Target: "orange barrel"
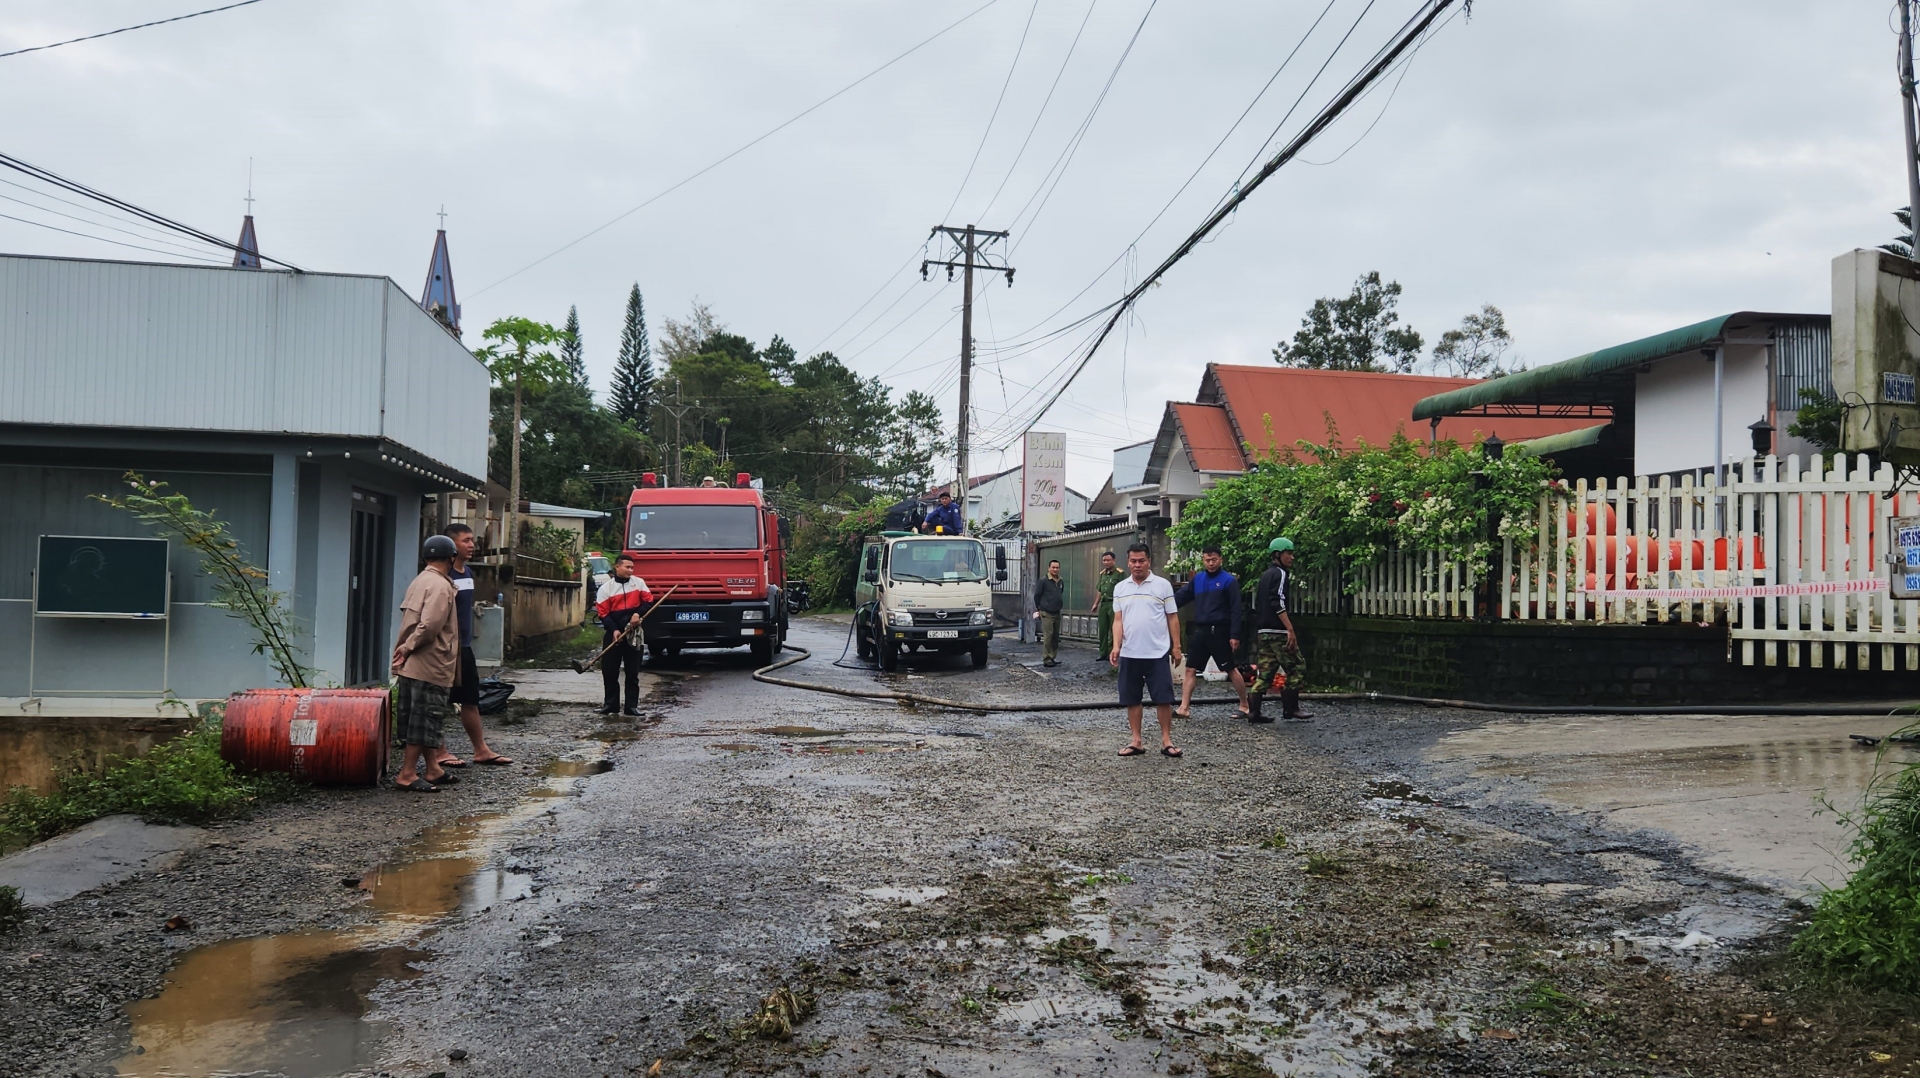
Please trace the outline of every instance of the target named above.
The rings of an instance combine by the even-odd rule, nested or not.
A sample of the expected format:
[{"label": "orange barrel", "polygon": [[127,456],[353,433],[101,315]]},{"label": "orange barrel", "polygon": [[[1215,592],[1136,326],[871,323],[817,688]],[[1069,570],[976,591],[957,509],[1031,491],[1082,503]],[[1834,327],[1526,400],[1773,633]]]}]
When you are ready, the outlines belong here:
[{"label": "orange barrel", "polygon": [[388,692],[383,689],[254,689],[233,694],[227,701],[222,733],[221,754],[230,764],[257,771],[284,772],[311,783],[341,785],[377,785],[385,773],[392,734]]}]

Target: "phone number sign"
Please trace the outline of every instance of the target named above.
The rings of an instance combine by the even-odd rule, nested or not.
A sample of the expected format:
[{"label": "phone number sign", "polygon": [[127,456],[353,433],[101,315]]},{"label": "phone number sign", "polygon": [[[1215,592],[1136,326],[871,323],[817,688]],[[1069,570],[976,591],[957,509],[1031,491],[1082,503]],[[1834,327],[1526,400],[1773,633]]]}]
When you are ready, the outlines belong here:
[{"label": "phone number sign", "polygon": [[1895,598],[1920,598],[1920,517],[1894,517],[1890,522],[1892,549],[1889,555],[1891,574],[1890,582],[1892,594]]}]

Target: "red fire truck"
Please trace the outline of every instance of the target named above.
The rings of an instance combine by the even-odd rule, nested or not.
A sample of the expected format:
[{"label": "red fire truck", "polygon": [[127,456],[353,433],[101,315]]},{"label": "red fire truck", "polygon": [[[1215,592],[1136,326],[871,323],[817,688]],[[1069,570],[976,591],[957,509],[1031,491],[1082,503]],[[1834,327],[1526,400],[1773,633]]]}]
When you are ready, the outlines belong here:
[{"label": "red fire truck", "polygon": [[663,487],[652,472],[630,494],[624,548],[657,601],[676,585],[678,590],[645,620],[645,639],[653,657],[676,656],[686,647],[731,648],[749,644],[756,662],[765,665],[781,650],[788,628],[784,557],[789,525],[769,506],[746,472],[737,474],[733,487]]}]

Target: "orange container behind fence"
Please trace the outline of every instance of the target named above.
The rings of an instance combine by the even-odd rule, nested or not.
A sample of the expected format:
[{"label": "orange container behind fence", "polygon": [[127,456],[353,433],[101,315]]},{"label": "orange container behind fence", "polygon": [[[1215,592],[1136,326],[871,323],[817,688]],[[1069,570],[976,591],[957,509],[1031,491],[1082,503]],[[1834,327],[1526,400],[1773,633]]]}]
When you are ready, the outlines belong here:
[{"label": "orange container behind fence", "polygon": [[232,694],[227,702],[222,734],[221,755],[233,765],[258,771],[285,772],[310,783],[330,785],[377,785],[385,773],[392,734],[388,692],[383,689],[254,689]]}]

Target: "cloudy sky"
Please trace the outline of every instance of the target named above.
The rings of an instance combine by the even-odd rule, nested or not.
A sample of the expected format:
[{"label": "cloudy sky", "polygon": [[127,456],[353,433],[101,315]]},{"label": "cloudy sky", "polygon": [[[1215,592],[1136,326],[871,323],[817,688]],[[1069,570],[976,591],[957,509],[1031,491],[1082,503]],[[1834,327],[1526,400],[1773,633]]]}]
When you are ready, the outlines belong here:
[{"label": "cloudy sky", "polygon": [[[0,98],[11,101],[0,150],[223,235],[237,232],[250,161],[262,249],[310,269],[385,274],[417,293],[443,204],[470,342],[492,318],[513,313],[557,322],[577,303],[596,385],[606,384],[627,287],[640,283],[654,330],[700,298],[735,332],[835,353],[895,386],[956,396],[959,286],[917,275],[930,225],[1009,229],[1016,284],[987,286],[977,309],[976,430],[989,446],[1010,438],[1083,334],[1042,335],[1113,299],[1191,232],[1277,129],[1283,140],[1422,4],[1413,0],[957,0],[455,3],[450,0],[266,0],[221,14],[0,60]],[[1403,315],[1430,340],[1485,302],[1505,310],[1520,353],[1535,365],[1736,309],[1827,312],[1831,257],[1889,239],[1905,192],[1889,5],[1882,0],[1480,0],[1243,207],[1217,236],[1176,267],[1037,427],[1068,432],[1071,483],[1091,494],[1105,477],[1112,447],[1152,436],[1166,399],[1190,399],[1206,362],[1265,363],[1314,298],[1342,293],[1372,269],[1404,285]],[[194,0],[14,0],[0,24],[0,52],[195,10]],[[0,250],[143,259],[154,255],[0,217]],[[82,210],[1,185],[0,213],[144,246]],[[608,224],[962,19],[922,48],[688,183]]]}]

